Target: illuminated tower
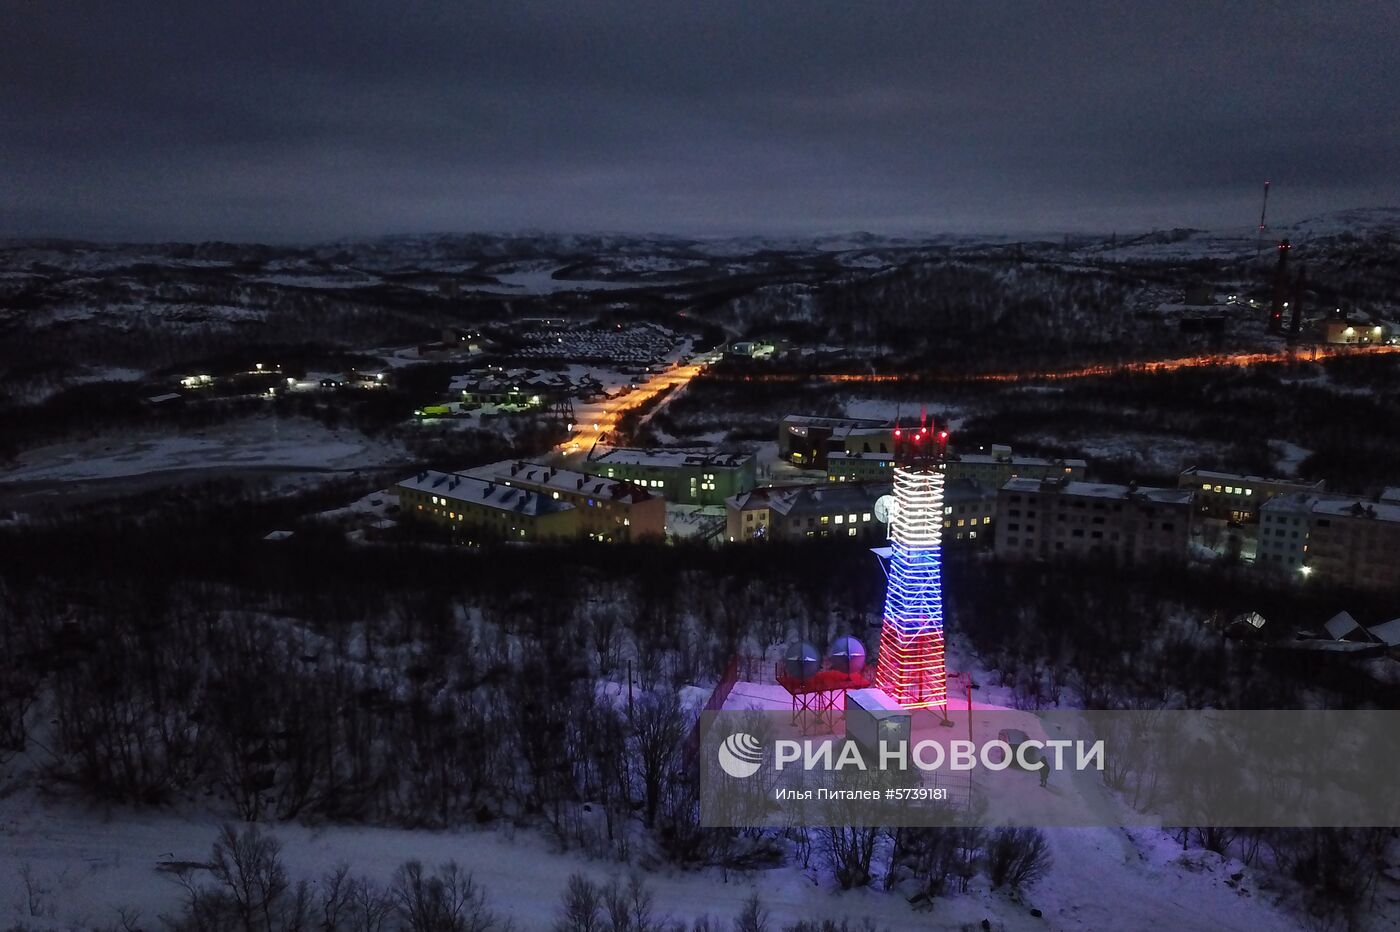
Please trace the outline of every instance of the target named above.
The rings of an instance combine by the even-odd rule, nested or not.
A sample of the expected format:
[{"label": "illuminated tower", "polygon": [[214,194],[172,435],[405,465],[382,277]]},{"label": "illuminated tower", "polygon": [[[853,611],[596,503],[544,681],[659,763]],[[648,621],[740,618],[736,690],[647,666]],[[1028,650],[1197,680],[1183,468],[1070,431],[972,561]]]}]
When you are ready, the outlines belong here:
[{"label": "illuminated tower", "polygon": [[897,463],[893,476],[894,498],[890,523],[891,552],[887,569],[888,583],[875,683],[903,708],[946,707],[946,696],[940,547],[943,522],[943,476],[937,465],[947,440],[947,430],[935,435],[931,425],[922,425],[916,430],[895,428]]}]

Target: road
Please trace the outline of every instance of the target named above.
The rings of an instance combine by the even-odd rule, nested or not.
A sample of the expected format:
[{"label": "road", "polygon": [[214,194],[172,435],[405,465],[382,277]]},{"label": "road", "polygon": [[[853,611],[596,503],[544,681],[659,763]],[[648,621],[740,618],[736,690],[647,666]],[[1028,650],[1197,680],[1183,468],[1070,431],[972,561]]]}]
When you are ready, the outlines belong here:
[{"label": "road", "polygon": [[1400,346],[1386,345],[1369,347],[1333,346],[1288,347],[1270,351],[1226,354],[1206,354],[1157,360],[1130,361],[1056,370],[1034,370],[942,375],[928,372],[910,373],[830,373],[812,376],[799,373],[747,376],[743,380],[796,382],[812,379],[829,382],[873,383],[907,381],[912,382],[975,383],[1058,381],[1132,373],[1161,373],[1201,368],[1240,368],[1297,361],[1310,362],[1345,356],[1400,353]]},{"label": "road", "polygon": [[564,466],[581,461],[595,444],[614,433],[620,419],[623,415],[644,405],[668,388],[677,390],[703,371],[706,366],[700,362],[684,364],[677,363],[636,386],[629,393],[600,402],[575,406],[575,423],[570,437],[554,448],[551,457]]}]

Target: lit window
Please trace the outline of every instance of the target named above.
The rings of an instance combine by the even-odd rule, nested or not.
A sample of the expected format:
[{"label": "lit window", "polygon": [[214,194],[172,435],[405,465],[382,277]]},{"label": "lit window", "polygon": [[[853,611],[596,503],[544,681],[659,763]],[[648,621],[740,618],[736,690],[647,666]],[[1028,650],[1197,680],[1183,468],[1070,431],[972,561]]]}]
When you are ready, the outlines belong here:
[{"label": "lit window", "polygon": [[1211,491],[1211,485],[1207,483],[1202,486],[1203,491],[1207,491],[1207,492]]},{"label": "lit window", "polygon": [[820,523],[824,525],[829,523],[829,517],[824,515],[820,519]]},{"label": "lit window", "polygon": [[834,519],[834,523],[839,525],[844,523],[844,516],[840,515],[836,515]]},{"label": "lit window", "polygon": [[855,536],[857,533],[857,529],[853,527],[848,529],[848,536]]},{"label": "lit window", "polygon": [[[958,527],[963,527],[966,523],[965,519],[959,518],[956,523]],[[957,535],[961,538],[961,534]]]},{"label": "lit window", "polygon": [[853,513],[847,516],[848,523],[855,523],[857,519],[857,515]]},{"label": "lit window", "polygon": [[990,524],[991,519],[988,515],[982,518],[982,523],[985,525]]},{"label": "lit window", "polygon": [[977,538],[977,532],[974,530],[969,532],[969,537],[973,539]]},{"label": "lit window", "polygon": [[862,513],[861,520],[864,522],[868,522],[873,519],[871,513]]}]

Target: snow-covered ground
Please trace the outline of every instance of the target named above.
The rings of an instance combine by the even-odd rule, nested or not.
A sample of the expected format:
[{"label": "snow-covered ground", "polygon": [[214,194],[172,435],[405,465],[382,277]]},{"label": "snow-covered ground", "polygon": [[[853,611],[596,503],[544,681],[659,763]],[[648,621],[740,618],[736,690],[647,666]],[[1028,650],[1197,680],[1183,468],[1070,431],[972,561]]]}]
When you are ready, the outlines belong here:
[{"label": "snow-covered ground", "polygon": [[466,285],[463,290],[470,290],[510,294],[542,295],[565,291],[625,290],[658,285],[663,283],[653,282],[555,279],[551,276],[565,266],[550,265],[546,267],[492,274],[501,284]]},{"label": "snow-covered ground", "polygon": [[1067,437],[1045,434],[1030,434],[1024,439],[1030,443],[1052,446],[1062,445],[1072,448],[1076,454],[1091,460],[1119,460],[1133,463],[1135,468],[1147,473],[1175,474],[1199,462],[1203,455],[1220,455],[1227,451],[1225,445],[1196,439],[1153,434],[1117,433]]},{"label": "snow-covered ground", "polygon": [[[994,928],[1109,929],[1231,930],[1294,929],[1299,927],[1278,907],[1279,894],[1259,889],[1257,876],[1240,862],[1198,850],[1186,851],[1162,830],[1113,828],[1045,828],[1055,862],[1047,876],[1015,900],[976,884],[968,894],[940,899],[930,917],[950,923],[976,923],[990,916]],[[1048,789],[1060,805],[1122,806],[1104,791],[1094,774],[1071,772]],[[727,710],[761,709],[789,710],[791,698],[780,685],[742,681],[736,684],[725,706]],[[1008,710],[1009,692],[989,686],[991,676],[974,674],[980,685],[974,705],[975,712],[1001,716],[1018,714]],[[1032,920],[1027,909],[1040,908],[1045,917]],[[899,925],[880,917],[894,928],[919,927]]]},{"label": "snow-covered ground", "polygon": [[[1049,830],[1056,862],[1050,876],[1017,900],[977,885],[966,895],[941,898],[927,911],[915,911],[897,894],[868,889],[841,893],[814,873],[792,866],[724,878],[716,871],[647,871],[644,878],[656,895],[658,910],[679,919],[709,914],[727,924],[753,892],[758,892],[775,920],[869,918],[892,930],[974,927],[985,918],[1005,930],[1081,929],[1282,930],[1297,928],[1246,875],[1233,887],[1226,880],[1244,867],[1201,852],[1185,854],[1161,833],[1101,829]],[[177,908],[181,893],[165,864],[205,861],[221,820],[213,816],[162,811],[96,810],[65,802],[46,802],[27,791],[0,800],[0,915],[40,928],[104,927],[117,923],[119,908],[140,909],[143,927]],[[283,858],[291,876],[317,878],[341,862],[354,872],[385,882],[401,862],[416,858],[430,865],[456,860],[488,891],[492,907],[524,930],[549,930],[569,876],[579,870],[601,881],[623,872],[623,866],[560,851],[532,831],[439,831],[285,824],[268,827],[283,844]],[[48,894],[40,917],[22,916],[20,871],[24,865]],[[1045,918],[1031,917],[1030,907],[1042,909]]]},{"label": "snow-covered ground", "polygon": [[114,433],[31,449],[21,454],[17,462],[0,472],[0,482],[89,480],[135,476],[164,470],[254,466],[338,470],[377,466],[400,459],[404,454],[397,447],[367,438],[353,430],[331,430],[312,421],[259,417],[187,432]]}]

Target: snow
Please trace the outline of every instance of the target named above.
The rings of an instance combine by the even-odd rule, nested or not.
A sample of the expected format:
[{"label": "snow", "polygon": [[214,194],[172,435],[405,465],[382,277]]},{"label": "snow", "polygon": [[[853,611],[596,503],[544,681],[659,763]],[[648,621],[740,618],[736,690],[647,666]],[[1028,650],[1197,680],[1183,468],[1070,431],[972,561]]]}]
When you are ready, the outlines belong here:
[{"label": "snow", "polygon": [[1270,440],[1269,445],[1270,452],[1275,456],[1275,473],[1282,477],[1297,477],[1303,461],[1312,455],[1313,451],[1291,442],[1280,440]]},{"label": "snow", "polygon": [[510,272],[492,273],[500,284],[476,284],[464,286],[464,290],[535,295],[544,295],[568,291],[622,290],[656,286],[667,284],[660,282],[618,281],[557,279],[552,277],[555,272],[562,270],[566,266],[552,266]]},{"label": "snow", "polygon": [[[1262,899],[1226,886],[1224,877],[1241,867],[1194,851],[1186,861],[1176,846],[1157,834],[1102,830],[1051,830],[1056,863],[1050,878],[1028,891],[1025,904],[977,886],[966,895],[939,899],[928,912],[915,912],[896,894],[867,889],[843,893],[795,866],[749,875],[731,871],[727,880],[715,871],[644,873],[661,913],[687,919],[707,913],[726,923],[756,891],[775,920],[873,918],[880,927],[908,930],[978,924],[985,917],[1007,930],[1140,928],[1156,925],[1182,930],[1288,929],[1294,926]],[[178,907],[179,891],[165,864],[205,861],[220,820],[212,816],[161,811],[89,810],[65,803],[44,803],[25,793],[0,800],[0,908],[9,913],[17,904],[20,865],[29,864],[36,878],[55,892],[46,898],[50,916],[23,921],[41,928],[104,927],[115,923],[119,907],[138,907],[147,922]],[[580,871],[600,882],[625,871],[625,866],[561,852],[532,831],[442,831],[280,824],[268,828],[283,844],[283,858],[291,876],[317,878],[342,861],[355,873],[386,882],[400,863],[416,858],[431,866],[454,859],[487,890],[492,908],[524,930],[550,929],[569,875]],[[1030,905],[1046,911],[1044,920],[1029,916]]]},{"label": "snow", "polygon": [[201,468],[270,466],[325,470],[361,468],[400,460],[401,450],[351,431],[333,431],[311,421],[260,417],[185,433],[159,432],[108,434],[23,451],[19,463],[0,473],[0,483],[26,481],[71,481],[135,476],[163,470]]},{"label": "snow", "polygon": [[[969,895],[936,902],[933,915],[945,920],[947,905],[959,912],[972,904],[1009,929],[1033,927],[1057,929],[1137,929],[1158,926],[1175,930],[1236,930],[1297,928],[1258,888],[1251,871],[1242,864],[1199,850],[1186,851],[1162,830],[1110,828],[1045,828],[1054,859],[1050,874],[1026,893],[1024,908],[975,888]],[[1057,804],[1085,807],[1122,806],[1088,773],[1072,773],[1048,787]],[[774,683],[737,682],[724,706],[728,710],[788,710],[792,704],[788,692]],[[981,686],[973,710],[1001,715],[1015,714],[1002,702],[1010,697],[989,685],[992,676],[973,674]],[[1044,920],[1029,920],[1024,909],[1030,905],[1043,910]],[[1226,882],[1237,871],[1244,875],[1239,882]],[[1023,925],[1028,921],[1040,922],[1039,926]],[[978,922],[974,915],[961,921]]]}]

